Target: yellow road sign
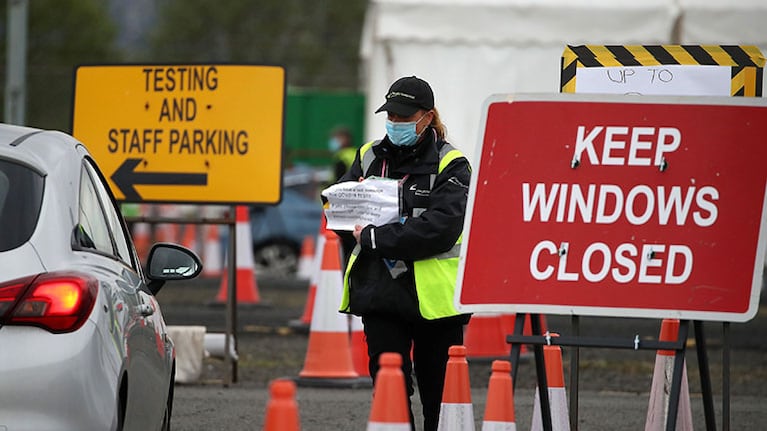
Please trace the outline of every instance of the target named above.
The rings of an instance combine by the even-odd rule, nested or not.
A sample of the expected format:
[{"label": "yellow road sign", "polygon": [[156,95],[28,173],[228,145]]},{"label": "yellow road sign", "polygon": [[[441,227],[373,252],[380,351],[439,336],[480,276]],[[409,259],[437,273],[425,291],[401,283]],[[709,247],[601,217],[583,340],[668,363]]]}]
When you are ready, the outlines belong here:
[{"label": "yellow road sign", "polygon": [[283,67],[248,65],[101,65],[79,67],[76,72],[73,124],[73,135],[86,145],[108,179],[117,199],[134,202],[178,202],[223,204],[244,203],[278,203],[281,197],[282,148],[285,90],[285,73]]}]

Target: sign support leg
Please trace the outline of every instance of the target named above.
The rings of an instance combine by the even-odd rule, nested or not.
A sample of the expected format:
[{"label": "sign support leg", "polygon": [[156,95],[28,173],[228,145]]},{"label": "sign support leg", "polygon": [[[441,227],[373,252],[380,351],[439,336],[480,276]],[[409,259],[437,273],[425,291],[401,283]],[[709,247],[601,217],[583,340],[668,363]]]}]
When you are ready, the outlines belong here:
[{"label": "sign support leg", "polygon": [[723,404],[722,409],[722,427],[723,431],[730,431],[730,343],[730,322],[723,322],[722,361],[722,400]]},{"label": "sign support leg", "polygon": [[675,431],[677,419],[682,379],[685,362],[684,363],[686,347],[685,341],[688,337],[689,325],[689,320],[680,321],[678,339],[681,343],[681,347],[676,351],[670,393],[666,426],[666,431]]},{"label": "sign support leg", "polygon": [[[552,424],[550,402],[548,392],[548,388],[543,349],[543,345],[535,344],[534,350],[539,391],[539,400],[541,409],[542,423],[544,431],[552,431]],[[541,329],[541,322],[539,314],[530,314],[531,325],[533,335],[543,335]]]},{"label": "sign support leg", "polygon": [[[237,381],[237,364],[232,357],[230,353],[232,348],[236,349],[236,299],[236,216],[236,207],[231,205],[230,210],[228,257],[227,273],[228,277],[227,287],[226,320],[225,353],[225,361],[229,372],[224,378],[224,386],[227,387],[232,383]],[[230,345],[234,342],[234,346]]]},{"label": "sign support leg", "polygon": [[[511,353],[512,375],[512,390],[516,389],[519,362],[522,344],[520,343],[512,343]],[[526,314],[518,313],[515,316],[514,330],[513,335],[522,336],[523,332]]]},{"label": "sign support leg", "polygon": [[[579,346],[573,346],[570,352],[571,356],[570,377],[570,427],[571,431],[578,431],[578,418],[579,414],[578,409],[579,399],[578,401],[579,385]],[[571,325],[574,337],[580,337],[580,320],[578,315],[572,315],[571,320]]]},{"label": "sign support leg", "polygon": [[702,321],[693,321],[694,328],[698,361],[702,395],[704,406],[704,413],[707,431],[716,431],[716,425],[712,389],[706,341]]},{"label": "sign support leg", "polygon": [[[231,311],[232,317],[232,326],[231,330],[234,347],[233,351],[238,353],[238,335],[237,331],[238,325],[237,290],[237,241],[238,241],[236,233],[236,207],[232,207],[232,226],[231,230],[233,234],[232,249],[233,262],[231,271],[233,275],[230,279],[230,294],[232,298],[232,307]],[[233,359],[231,371],[233,384],[238,382],[238,361]]]}]

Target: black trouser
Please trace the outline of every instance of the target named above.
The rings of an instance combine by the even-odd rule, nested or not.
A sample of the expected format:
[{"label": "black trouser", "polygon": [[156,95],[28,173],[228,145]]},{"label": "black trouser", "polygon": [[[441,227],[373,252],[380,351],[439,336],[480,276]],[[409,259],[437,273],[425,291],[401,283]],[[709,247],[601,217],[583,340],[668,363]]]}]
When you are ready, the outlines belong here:
[{"label": "black trouser", "polygon": [[[463,326],[466,321],[464,316],[430,321],[423,319],[413,322],[403,320],[397,316],[376,314],[363,316],[363,322],[370,360],[369,365],[370,374],[375,379],[379,366],[378,362],[381,354],[387,352],[398,352],[403,358],[402,372],[404,373],[408,404],[410,411],[411,429],[415,429],[410,397],[414,392],[412,372],[414,361],[415,371],[424,417],[424,431],[437,431],[449,346],[463,344]],[[411,345],[413,356],[413,362],[411,362]]]}]

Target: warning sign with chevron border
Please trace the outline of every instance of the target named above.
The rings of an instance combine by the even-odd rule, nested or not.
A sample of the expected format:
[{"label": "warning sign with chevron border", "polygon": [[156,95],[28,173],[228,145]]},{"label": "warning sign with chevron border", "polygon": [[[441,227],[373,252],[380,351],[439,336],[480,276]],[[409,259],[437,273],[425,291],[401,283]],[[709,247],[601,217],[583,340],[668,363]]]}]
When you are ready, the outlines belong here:
[{"label": "warning sign with chevron border", "polygon": [[568,45],[562,54],[560,90],[565,93],[667,95],[762,97],[765,58],[757,46],[717,45]]}]

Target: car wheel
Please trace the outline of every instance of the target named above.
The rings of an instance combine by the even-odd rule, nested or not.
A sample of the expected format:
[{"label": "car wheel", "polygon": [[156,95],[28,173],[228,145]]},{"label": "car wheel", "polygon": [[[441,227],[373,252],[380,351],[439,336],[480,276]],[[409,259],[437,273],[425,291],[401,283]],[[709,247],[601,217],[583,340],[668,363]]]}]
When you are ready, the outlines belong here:
[{"label": "car wheel", "polygon": [[284,242],[276,242],[256,247],[254,251],[254,257],[255,269],[258,274],[275,276],[280,277],[289,277],[294,275],[297,269],[298,259],[298,250],[291,244]]},{"label": "car wheel", "polygon": [[123,431],[126,411],[127,397],[127,378],[123,375],[120,386],[118,399],[117,412],[117,422],[115,430],[118,431]]}]

